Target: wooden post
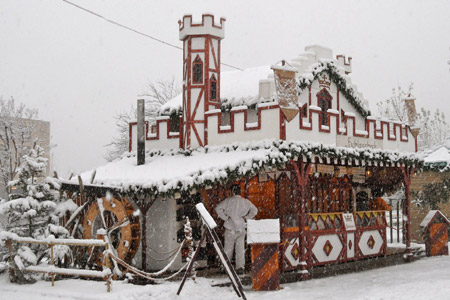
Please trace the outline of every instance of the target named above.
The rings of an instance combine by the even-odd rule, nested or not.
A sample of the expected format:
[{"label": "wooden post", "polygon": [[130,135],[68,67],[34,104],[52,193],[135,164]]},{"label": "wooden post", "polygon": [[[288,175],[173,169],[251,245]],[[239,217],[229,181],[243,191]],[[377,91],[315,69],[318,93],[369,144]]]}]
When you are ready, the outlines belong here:
[{"label": "wooden post", "polygon": [[397,200],[396,210],[397,209],[396,213],[397,223],[396,233],[397,235],[397,243],[400,243],[400,218],[399,220],[400,216],[399,210],[400,208],[400,204]]},{"label": "wooden post", "polygon": [[13,250],[12,245],[12,241],[8,239],[7,241],[6,239],[5,246],[8,248],[10,256],[9,258],[10,262],[10,266],[9,270],[10,278],[15,278],[15,274],[13,266],[13,258],[12,254]]},{"label": "wooden post", "polygon": [[299,226],[299,231],[300,251],[301,255],[300,262],[300,280],[306,280],[310,279],[310,275],[308,269],[306,251],[307,253],[307,240],[308,228],[306,210],[306,190],[308,183],[309,173],[311,169],[311,163],[303,163],[301,156],[298,161],[298,165],[294,160],[290,160],[294,170],[300,190],[300,195],[298,195],[298,190],[294,191],[294,195],[300,203]]},{"label": "wooden post", "polygon": [[[106,244],[105,243],[105,248],[103,260],[104,262],[105,268],[107,268],[111,269],[111,263],[109,255],[109,243],[107,238],[107,234],[102,237]],[[109,293],[111,290],[111,276],[107,276],[106,278],[107,292]]]},{"label": "wooden post", "polygon": [[[54,250],[53,246],[55,245],[51,244],[48,246],[50,246],[51,254],[51,265],[54,266]],[[52,273],[50,274],[52,283],[52,288],[54,285],[55,275],[56,274]]]},{"label": "wooden post", "polygon": [[390,204],[391,210],[389,212],[390,231],[390,240],[392,244],[393,242],[393,215],[392,211],[393,207],[392,204],[392,200],[390,200]]},{"label": "wooden post", "polygon": [[137,102],[137,165],[143,165],[145,162],[145,140],[146,136],[145,127],[145,103],[144,99],[138,99]]},{"label": "wooden post", "polygon": [[410,190],[411,178],[415,167],[410,166],[406,166],[402,168],[404,178],[405,194],[404,210],[403,215],[407,218],[404,226],[405,246],[406,244],[405,257],[405,261],[409,262],[413,260],[413,256],[411,246],[411,231],[410,208]]},{"label": "wooden post", "polygon": [[78,176],[79,188],[80,195],[79,200],[80,205],[79,206],[83,205],[84,203],[83,195],[84,193],[84,186],[81,176]]}]

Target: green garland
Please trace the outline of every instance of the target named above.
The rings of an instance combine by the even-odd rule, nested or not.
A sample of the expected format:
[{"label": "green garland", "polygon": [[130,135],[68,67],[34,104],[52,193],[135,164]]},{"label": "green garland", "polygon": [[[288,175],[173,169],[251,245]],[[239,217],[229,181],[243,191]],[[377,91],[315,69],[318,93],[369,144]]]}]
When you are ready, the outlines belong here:
[{"label": "green garland", "polygon": [[[175,187],[159,189],[160,185],[165,185],[170,183],[165,181],[157,185],[144,188],[140,186],[131,186],[122,189],[127,192],[145,192],[153,195],[157,197],[171,197],[178,193],[183,193],[195,189],[199,190],[207,186],[214,186],[218,184],[223,184],[243,178],[249,178],[256,175],[267,168],[282,168],[292,159],[296,157],[305,157],[310,161],[316,156],[323,159],[330,158],[330,159],[368,161],[380,163],[380,162],[394,164],[396,163],[408,166],[414,165],[417,169],[422,169],[423,165],[422,158],[414,154],[404,154],[397,152],[372,149],[367,148],[355,149],[340,147],[330,146],[317,143],[294,141],[272,140],[261,141],[263,142],[240,144],[234,144],[221,146],[207,147],[191,150],[175,149],[177,150],[159,150],[147,152],[147,155],[151,157],[164,156],[192,156],[196,153],[210,153],[241,151],[252,151],[264,149],[269,151],[268,155],[262,159],[253,159],[251,165],[250,169],[244,161],[233,168],[225,168],[220,175],[212,180],[202,178],[203,172],[192,174],[190,183],[183,182],[179,180]],[[128,158],[136,154],[129,154]]]},{"label": "green garland", "polygon": [[300,78],[298,86],[299,88],[299,96],[301,91],[312,84],[312,82],[317,79],[322,72],[326,72],[330,77],[331,80],[335,83],[339,90],[358,112],[365,118],[371,114],[370,111],[365,110],[362,105],[360,100],[356,97],[353,88],[347,88],[347,84],[345,79],[343,77],[339,72],[333,62],[320,62],[318,67],[317,65],[312,72],[313,76],[313,80],[310,80],[306,78]]}]

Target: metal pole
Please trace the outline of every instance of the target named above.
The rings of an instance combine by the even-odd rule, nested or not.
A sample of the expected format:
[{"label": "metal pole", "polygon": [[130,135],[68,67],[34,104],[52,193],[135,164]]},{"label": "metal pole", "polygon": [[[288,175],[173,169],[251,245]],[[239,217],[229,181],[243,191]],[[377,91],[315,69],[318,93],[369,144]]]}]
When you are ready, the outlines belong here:
[{"label": "metal pole", "polygon": [[137,164],[142,166],[145,162],[145,115],[144,117],[145,109],[145,103],[144,99],[138,99],[137,102]]}]

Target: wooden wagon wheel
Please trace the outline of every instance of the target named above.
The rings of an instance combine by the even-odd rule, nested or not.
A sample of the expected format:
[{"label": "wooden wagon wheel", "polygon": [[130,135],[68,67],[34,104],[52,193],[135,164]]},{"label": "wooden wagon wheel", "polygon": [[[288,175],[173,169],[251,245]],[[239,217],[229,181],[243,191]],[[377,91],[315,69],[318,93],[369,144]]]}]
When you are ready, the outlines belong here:
[{"label": "wooden wagon wheel", "polygon": [[[83,239],[95,239],[97,236],[97,230],[105,227],[111,243],[117,256],[127,262],[131,262],[138,249],[140,241],[140,229],[139,218],[133,215],[134,209],[126,198],[119,199],[113,198],[108,199],[104,197],[98,199],[90,205],[83,219]],[[101,264],[99,259],[96,259],[97,263]],[[90,254],[93,249],[89,249]]]}]

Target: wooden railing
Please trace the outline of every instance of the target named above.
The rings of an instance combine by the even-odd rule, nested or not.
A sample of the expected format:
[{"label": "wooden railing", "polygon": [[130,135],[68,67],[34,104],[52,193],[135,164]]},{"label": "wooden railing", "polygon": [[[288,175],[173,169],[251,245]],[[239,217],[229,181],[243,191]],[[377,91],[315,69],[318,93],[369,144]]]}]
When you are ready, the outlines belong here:
[{"label": "wooden railing", "polygon": [[[12,262],[13,258],[12,254],[13,250],[13,242],[17,243],[32,244],[47,245],[50,249],[50,266],[29,266],[24,268],[25,271],[30,272],[41,273],[48,274],[51,278],[52,285],[54,287],[55,275],[78,276],[96,278],[101,278],[106,281],[107,288],[107,292],[110,292],[111,288],[111,262],[108,254],[109,244],[107,240],[95,239],[57,239],[37,240],[32,238],[12,237],[4,241],[10,252],[10,261]],[[105,247],[105,255],[103,256],[104,270],[102,271],[76,269],[55,267],[54,258],[54,246],[58,245],[92,247]]]}]

